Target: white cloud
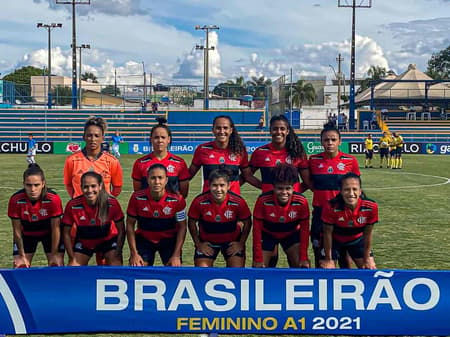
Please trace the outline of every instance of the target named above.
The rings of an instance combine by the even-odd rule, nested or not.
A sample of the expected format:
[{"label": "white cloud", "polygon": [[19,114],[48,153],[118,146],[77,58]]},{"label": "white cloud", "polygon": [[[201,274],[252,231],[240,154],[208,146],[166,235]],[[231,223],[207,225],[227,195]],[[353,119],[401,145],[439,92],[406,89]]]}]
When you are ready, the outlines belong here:
[{"label": "white cloud", "polygon": [[[148,11],[142,8],[140,0],[93,0],[87,5],[88,1],[84,1],[84,4],[78,5],[76,6],[77,14],[82,16],[95,14],[96,13],[101,13],[109,15],[125,16],[136,15],[143,15],[148,14]],[[57,10],[61,9],[61,8],[65,9],[68,13],[72,13],[72,5],[65,5],[57,4],[55,0],[33,0],[35,3],[42,4],[48,3],[50,9]]]}]

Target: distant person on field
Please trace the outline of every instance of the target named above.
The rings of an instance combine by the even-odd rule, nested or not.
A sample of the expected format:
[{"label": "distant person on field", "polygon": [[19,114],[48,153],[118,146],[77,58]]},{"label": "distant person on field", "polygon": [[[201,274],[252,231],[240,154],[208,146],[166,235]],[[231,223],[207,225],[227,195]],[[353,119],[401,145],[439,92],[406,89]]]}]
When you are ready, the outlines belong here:
[{"label": "distant person on field", "polygon": [[[156,253],[158,252],[164,265],[176,267],[181,266],[182,262],[182,249],[185,239],[187,229],[186,218],[186,203],[184,199],[181,195],[166,189],[168,186],[167,168],[161,163],[155,163],[148,170],[148,187],[144,189],[134,192],[128,203],[126,229],[130,252],[129,264],[132,266],[153,266]],[[134,229],[137,222],[137,230]]]},{"label": "distant person on field", "polygon": [[114,135],[110,138],[112,138],[112,153],[116,158],[120,159],[120,143],[123,143],[124,141],[123,137],[120,134],[119,130],[116,130]]},{"label": "distant person on field", "polygon": [[255,205],[253,214],[254,218],[253,223],[253,267],[270,267],[270,262],[272,258],[275,247],[280,243],[287,256],[288,261],[290,268],[310,268],[310,263],[308,258],[309,232],[309,211],[308,200],[301,194],[294,191],[294,185],[298,180],[298,171],[294,166],[287,164],[280,164],[273,169],[274,178],[273,183],[273,190],[262,194],[258,198]]},{"label": "distant person on field", "polygon": [[37,162],[35,160],[35,158],[37,151],[37,143],[35,139],[34,138],[32,133],[30,133],[28,137],[27,146],[28,144],[28,150],[26,159],[29,164]]},{"label": "distant person on field", "polygon": [[188,226],[195,248],[194,260],[195,266],[202,267],[212,267],[219,253],[221,252],[226,262],[227,267],[244,267],[246,254],[246,242],[251,229],[251,213],[245,200],[237,194],[231,192],[231,181],[230,176],[231,172],[225,168],[219,168],[211,172],[209,176],[209,183],[207,191],[197,196],[191,203],[188,214]]},{"label": "distant person on field", "polygon": [[336,261],[340,256],[348,254],[359,269],[376,269],[372,251],[372,233],[373,227],[378,221],[378,206],[376,202],[367,198],[364,194],[361,188],[361,180],[359,176],[353,173],[348,173],[341,178],[339,183],[340,191],[338,195],[327,203],[323,210],[322,218],[324,229],[324,240],[323,249],[320,262],[321,267],[327,269],[336,268]]},{"label": "distant person on field", "polygon": [[151,103],[152,113],[157,113],[158,111],[158,104],[157,102],[153,102]]},{"label": "distant person on field", "polygon": [[384,162],[389,169],[389,147],[390,137],[389,137],[387,132],[383,132],[383,136],[380,138],[379,143],[380,166],[381,169],[383,166]]},{"label": "distant person on field", "polygon": [[57,193],[47,188],[43,170],[37,164],[33,163],[23,172],[23,188],[13,194],[9,200],[8,209],[8,216],[10,217],[13,229],[13,233],[14,247],[13,251],[14,259],[14,268],[27,268],[31,266],[32,260],[39,242],[42,243],[49,266],[62,266],[64,263],[63,259],[64,253],[64,245],[62,244],[60,228],[60,219],[63,213],[61,199]]},{"label": "distant person on field", "polygon": [[402,137],[398,132],[394,132],[393,135],[394,143],[396,147],[395,154],[395,162],[393,166],[391,167],[394,169],[402,169],[402,159],[401,157],[403,149],[404,142]]},{"label": "distant person on field", "polygon": [[373,142],[372,135],[368,133],[367,137],[364,142],[365,163],[365,168],[372,168],[372,161],[371,163],[373,156]]},{"label": "distant person on field", "polygon": [[[118,266],[122,265],[122,250],[125,236],[124,215],[117,199],[108,194],[105,188],[102,176],[98,173],[90,171],[82,174],[80,183],[83,194],[69,201],[65,208],[64,215],[62,220],[64,241],[69,257],[69,266],[83,266],[88,265],[90,259],[94,253],[100,253],[105,260],[104,265],[111,265]],[[76,228],[76,237],[72,238],[72,228]]]},{"label": "distant person on field", "polygon": [[395,155],[396,157],[396,146],[395,141],[393,135],[390,135],[389,138],[389,155],[388,168],[394,168],[395,166],[396,160]]}]

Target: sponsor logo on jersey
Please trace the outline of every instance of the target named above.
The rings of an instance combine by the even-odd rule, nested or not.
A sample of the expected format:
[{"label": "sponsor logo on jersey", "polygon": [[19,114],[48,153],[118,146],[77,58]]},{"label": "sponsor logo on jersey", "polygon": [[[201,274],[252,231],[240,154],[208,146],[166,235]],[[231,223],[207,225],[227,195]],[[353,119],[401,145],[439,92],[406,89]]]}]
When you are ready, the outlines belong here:
[{"label": "sponsor logo on jersey", "polygon": [[338,221],[344,221],[345,220],[344,217],[342,217],[342,216],[338,218]]},{"label": "sponsor logo on jersey", "polygon": [[207,211],[205,215],[207,216],[211,216],[212,215],[211,211]]},{"label": "sponsor logo on jersey", "polygon": [[142,211],[147,212],[149,211],[148,207],[146,205],[142,210]]},{"label": "sponsor logo on jersey", "polygon": [[214,154],[210,154],[209,157],[210,159],[215,158]]},{"label": "sponsor logo on jersey", "polygon": [[86,218],[83,214],[79,219],[81,221],[87,220],[86,219]]},{"label": "sponsor logo on jersey", "polygon": [[270,157],[266,157],[264,160],[267,162],[270,162],[271,161]]}]

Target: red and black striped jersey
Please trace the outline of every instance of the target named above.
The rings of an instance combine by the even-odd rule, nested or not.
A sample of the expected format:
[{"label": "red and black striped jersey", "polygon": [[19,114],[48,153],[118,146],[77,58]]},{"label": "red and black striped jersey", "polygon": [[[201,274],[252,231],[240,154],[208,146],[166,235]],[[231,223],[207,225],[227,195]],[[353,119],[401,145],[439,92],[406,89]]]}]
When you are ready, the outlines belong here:
[{"label": "red and black striped jersey", "polygon": [[216,243],[223,243],[235,241],[239,239],[241,233],[241,229],[238,222],[251,218],[251,213],[245,200],[241,197],[233,192],[229,192],[221,204],[217,204],[209,191],[198,195],[192,202],[188,214],[189,218],[198,221],[200,240]]},{"label": "red and black striped jersey", "polygon": [[136,233],[148,240],[154,243],[158,243],[161,239],[177,237],[177,223],[186,219],[186,211],[185,213],[186,203],[184,199],[181,195],[166,192],[159,201],[155,201],[151,196],[149,188],[133,193],[129,201],[127,211],[127,215],[136,219],[138,223]]}]

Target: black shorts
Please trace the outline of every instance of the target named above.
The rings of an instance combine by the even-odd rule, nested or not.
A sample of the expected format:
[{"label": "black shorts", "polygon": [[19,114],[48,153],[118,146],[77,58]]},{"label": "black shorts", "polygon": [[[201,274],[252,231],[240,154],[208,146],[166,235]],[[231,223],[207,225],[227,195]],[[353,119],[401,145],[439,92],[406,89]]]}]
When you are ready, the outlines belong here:
[{"label": "black shorts", "polygon": [[149,266],[153,266],[154,264],[156,252],[159,252],[160,257],[163,264],[165,265],[169,262],[170,258],[173,254],[176,244],[176,237],[172,238],[161,239],[158,243],[154,243],[146,239],[139,235],[136,235],[136,247],[139,254],[145,262],[147,262]]},{"label": "black shorts", "polygon": [[313,245],[313,247],[317,248],[321,246],[320,244],[323,232],[323,224],[321,218],[322,211],[322,207],[314,206],[313,207],[312,217],[311,228],[311,241]]},{"label": "black shorts", "polygon": [[114,236],[114,237],[108,240],[102,242],[92,249],[83,246],[81,242],[80,241],[76,241],[73,248],[74,252],[80,253],[86,255],[90,257],[95,253],[99,252],[104,254],[112,250],[116,250],[117,248],[117,236]]},{"label": "black shorts", "polygon": [[373,155],[373,150],[366,150],[365,153],[365,157],[369,159],[372,159]]},{"label": "black shorts", "polygon": [[388,157],[389,152],[388,148],[381,148],[380,147],[379,152],[381,158],[386,157]]},{"label": "black shorts", "polygon": [[213,248],[214,252],[212,256],[209,256],[202,253],[197,250],[195,250],[194,257],[194,259],[202,258],[206,258],[210,259],[215,260],[220,252],[221,252],[225,260],[233,256],[244,257],[245,257],[245,252],[241,251],[234,255],[229,255],[227,252],[230,242],[225,242],[227,243],[210,243],[210,247]]},{"label": "black shorts", "polygon": [[390,149],[389,152],[390,156],[393,157],[394,157],[396,153],[396,149]]},{"label": "black shorts", "polygon": [[[340,257],[344,257],[346,253],[353,259],[360,259],[364,257],[364,237],[361,237],[349,243],[341,243],[333,240],[332,245],[332,259],[337,261]],[[325,253],[322,248],[321,253],[322,260],[325,258]],[[373,257],[373,252],[371,251],[369,255]]]},{"label": "black shorts", "polygon": [[397,147],[395,153],[396,156],[399,157],[401,156],[403,147]]},{"label": "black shorts", "polygon": [[268,251],[272,252],[276,246],[276,245],[281,244],[282,247],[284,251],[286,251],[292,246],[295,244],[300,244],[300,233],[297,231],[289,234],[289,235],[282,239],[275,238],[272,234],[263,231],[262,234],[262,247],[263,251]]},{"label": "black shorts", "polygon": [[[51,253],[52,243],[52,239],[50,234],[35,236],[27,235],[22,233],[22,239],[24,247],[25,254],[34,254],[36,251],[38,243],[42,242],[43,247],[46,254]],[[64,245],[61,240],[58,247],[58,253],[64,253],[65,249]],[[18,255],[18,249],[15,243],[13,246],[13,255]]]}]

